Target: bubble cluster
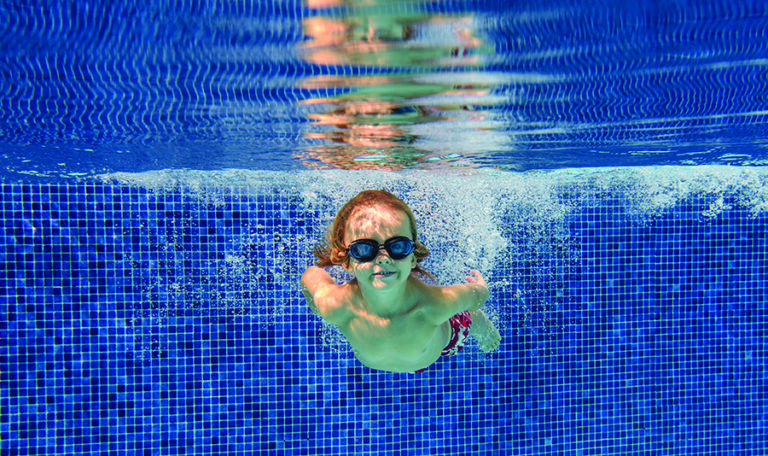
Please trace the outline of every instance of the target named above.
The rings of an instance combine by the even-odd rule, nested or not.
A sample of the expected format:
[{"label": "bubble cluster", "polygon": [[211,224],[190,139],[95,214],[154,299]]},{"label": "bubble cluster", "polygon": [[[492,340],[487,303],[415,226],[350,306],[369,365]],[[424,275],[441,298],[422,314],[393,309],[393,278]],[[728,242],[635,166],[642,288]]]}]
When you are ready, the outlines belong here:
[{"label": "bubble cluster", "polygon": [[[280,172],[234,170],[211,172],[177,170],[136,174],[112,174],[101,177],[108,183],[148,189],[155,195],[174,194],[216,209],[221,218],[231,224],[231,214],[223,214],[238,200],[242,205],[235,230],[217,221],[216,229],[229,229],[222,255],[211,259],[209,283],[218,284],[213,292],[196,291],[201,309],[227,310],[229,315],[247,315],[267,322],[296,317],[297,306],[306,307],[298,281],[301,273],[313,260],[311,249],[324,237],[338,209],[353,196],[365,189],[386,189],[403,199],[415,213],[420,240],[431,252],[422,265],[444,285],[463,282],[471,269],[479,270],[488,283],[491,296],[485,308],[493,321],[501,327],[513,325],[520,331],[557,331],[554,316],[563,302],[574,298],[565,283],[581,268],[581,237],[586,233],[582,215],[609,202],[628,224],[645,225],[693,198],[701,204],[700,221],[707,224],[737,207],[758,218],[768,210],[768,171],[762,168],[702,167],[607,168],[571,169],[517,173],[482,170],[440,172],[322,171]],[[344,342],[335,330],[324,327],[321,338],[330,345]],[[352,278],[343,268],[331,268],[331,275],[340,283]]]}]

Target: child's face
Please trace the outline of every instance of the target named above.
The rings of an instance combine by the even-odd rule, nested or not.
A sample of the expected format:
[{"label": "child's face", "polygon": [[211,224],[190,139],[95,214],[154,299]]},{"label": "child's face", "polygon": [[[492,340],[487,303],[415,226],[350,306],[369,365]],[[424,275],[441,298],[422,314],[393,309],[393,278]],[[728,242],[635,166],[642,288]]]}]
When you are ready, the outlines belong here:
[{"label": "child's face", "polygon": [[[344,243],[348,246],[351,242],[362,239],[370,239],[382,244],[391,238],[400,236],[412,239],[411,224],[406,214],[385,206],[374,206],[374,207],[356,210],[347,222]],[[376,288],[385,288],[406,281],[416,263],[415,257],[412,252],[408,257],[398,260],[393,260],[382,246],[375,259],[368,262],[361,262],[351,257],[347,269],[352,271],[360,284],[369,284]]]}]

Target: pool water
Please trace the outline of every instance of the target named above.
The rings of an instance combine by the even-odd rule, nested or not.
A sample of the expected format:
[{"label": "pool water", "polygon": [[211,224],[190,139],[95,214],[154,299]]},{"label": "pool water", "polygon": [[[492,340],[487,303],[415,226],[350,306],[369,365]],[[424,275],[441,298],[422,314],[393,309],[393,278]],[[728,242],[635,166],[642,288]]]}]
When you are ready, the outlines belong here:
[{"label": "pool water", "polygon": [[[210,455],[214,454],[443,455],[761,455],[768,448],[766,374],[768,195],[764,124],[766,6],[750,2],[489,2],[198,2],[153,2],[62,5],[2,2],[0,154],[0,446],[2,455]],[[339,332],[309,312],[297,282],[340,206],[362,189],[386,188],[404,199],[416,214],[420,239],[432,252],[423,265],[444,284],[461,282],[471,268],[483,272],[491,292],[485,309],[502,334],[501,348],[485,355],[471,342],[457,357],[440,359],[421,374],[393,374],[362,367]],[[337,267],[330,272],[340,281],[350,278]]]},{"label": "pool water", "polygon": [[[567,170],[517,174],[481,172],[471,175],[365,172],[171,172],[112,175],[102,183],[4,185],[2,194],[3,330],[3,449],[8,454],[758,454],[766,444],[765,354],[768,175],[763,169],[726,167]],[[441,359],[421,375],[379,372],[360,366],[339,334],[308,311],[297,285],[301,272],[312,260],[310,251],[345,198],[372,185],[392,189],[413,206],[425,245],[435,249],[424,265],[446,283],[457,281],[472,267],[483,271],[492,290],[487,310],[504,337],[499,351],[485,355],[471,344],[456,358]]]},{"label": "pool water", "polygon": [[113,172],[136,172],[169,169],[217,170],[230,168],[291,171],[298,169],[402,169],[491,168],[516,171],[604,166],[721,165],[766,165],[766,70],[768,5],[754,1],[680,1],[552,0],[517,2],[305,0],[227,1],[152,0],[149,4],[120,0],[100,3],[0,2],[2,16],[0,117],[2,176],[5,181],[69,180]]}]

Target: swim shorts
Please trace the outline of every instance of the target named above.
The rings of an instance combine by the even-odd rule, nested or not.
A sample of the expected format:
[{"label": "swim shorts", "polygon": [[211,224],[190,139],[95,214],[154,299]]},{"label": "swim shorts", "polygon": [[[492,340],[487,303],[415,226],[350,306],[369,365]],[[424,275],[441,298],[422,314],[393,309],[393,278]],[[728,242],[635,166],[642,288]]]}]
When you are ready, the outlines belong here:
[{"label": "swim shorts", "polygon": [[[447,357],[454,356],[462,350],[468,338],[471,324],[472,323],[470,313],[469,311],[463,311],[452,316],[448,320],[452,330],[452,334],[451,339],[444,349],[442,350],[441,355]],[[415,373],[420,373],[425,372],[426,368],[415,371]]]},{"label": "swim shorts", "polygon": [[441,356],[454,356],[462,350],[468,338],[471,324],[472,323],[470,313],[469,311],[464,311],[452,316],[449,320],[452,330],[452,337],[448,344],[442,351]]}]

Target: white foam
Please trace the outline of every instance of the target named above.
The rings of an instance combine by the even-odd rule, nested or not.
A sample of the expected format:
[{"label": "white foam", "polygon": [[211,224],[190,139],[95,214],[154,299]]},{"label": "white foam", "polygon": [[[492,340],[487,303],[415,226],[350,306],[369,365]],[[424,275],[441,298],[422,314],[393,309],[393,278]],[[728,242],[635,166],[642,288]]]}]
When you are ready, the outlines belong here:
[{"label": "white foam", "polygon": [[[470,269],[477,269],[487,278],[498,268],[509,270],[508,265],[533,259],[534,274],[544,283],[552,273],[552,260],[572,264],[580,259],[568,220],[587,208],[605,204],[605,198],[612,198],[611,206],[620,206],[628,218],[627,223],[644,224],[667,213],[683,201],[692,197],[702,198],[707,203],[699,216],[704,224],[734,209],[734,203],[756,217],[768,212],[768,167],[695,166],[691,167],[594,168],[516,173],[491,170],[416,171],[394,172],[372,171],[310,171],[288,172],[231,170],[209,172],[178,170],[133,174],[120,173],[101,176],[105,182],[142,187],[153,192],[178,191],[208,203],[219,204],[232,195],[284,195],[298,202],[300,213],[318,215],[313,222],[316,235],[285,239],[288,245],[297,246],[299,261],[311,262],[310,252],[331,223],[336,212],[347,200],[363,189],[382,188],[391,191],[408,203],[416,216],[420,238],[432,253],[423,265],[444,284],[463,282]],[[261,277],[268,272],[279,283],[296,283],[298,279],[283,268],[241,275],[239,258],[251,243],[260,241],[248,238],[229,245],[222,274],[235,279],[241,276],[246,287],[258,287]],[[547,310],[547,303],[537,302],[535,310],[525,308],[531,290],[517,289],[513,270],[511,277],[498,278],[489,284],[491,290],[512,290],[519,297],[516,301],[522,314]],[[258,314],[267,313],[271,321],[285,314],[284,304],[266,300]],[[236,310],[246,305],[234,297],[223,305]],[[523,231],[515,236],[516,245],[509,245],[509,227]],[[333,273],[339,281],[348,278],[340,269]],[[498,325],[497,309],[491,305],[489,312]],[[339,339],[326,331],[325,339]]]},{"label": "white foam", "polygon": [[768,168],[754,167],[698,166],[691,167],[590,168],[518,173],[489,170],[417,171],[394,172],[374,171],[309,171],[287,172],[235,170],[214,171],[170,170],[135,174],[119,173],[100,176],[106,182],[138,186],[157,192],[184,189],[184,194],[219,203],[231,193],[246,195],[269,194],[298,195],[305,210],[320,213],[317,225],[329,226],[337,210],[350,198],[363,189],[382,188],[391,191],[406,201],[416,215],[420,237],[427,246],[442,246],[446,248],[428,260],[431,267],[447,280],[460,280],[470,268],[489,271],[496,260],[494,252],[503,251],[505,242],[498,227],[510,219],[531,225],[533,233],[537,227],[560,230],[567,215],[580,208],[597,202],[606,195],[612,195],[639,224],[672,208],[680,201],[695,195],[712,199],[712,206],[701,215],[709,219],[732,207],[722,204],[725,193],[735,195],[740,205],[747,207],[754,217],[768,211]]}]

